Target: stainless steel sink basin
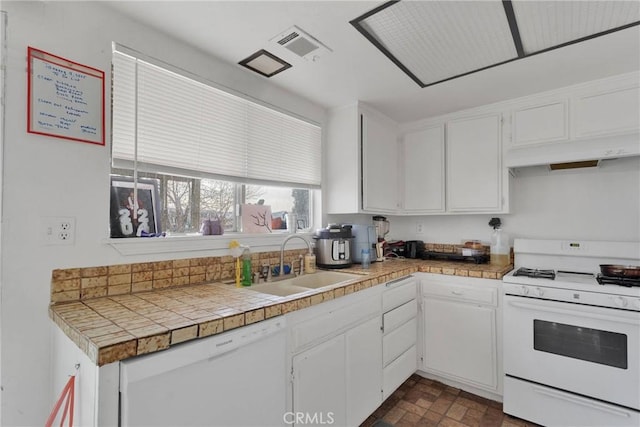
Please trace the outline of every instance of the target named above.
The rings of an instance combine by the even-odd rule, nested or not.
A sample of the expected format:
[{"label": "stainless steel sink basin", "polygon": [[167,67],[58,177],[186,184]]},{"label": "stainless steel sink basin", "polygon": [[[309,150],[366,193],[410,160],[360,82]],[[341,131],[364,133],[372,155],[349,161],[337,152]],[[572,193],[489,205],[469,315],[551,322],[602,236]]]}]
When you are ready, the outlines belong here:
[{"label": "stainless steel sink basin", "polygon": [[286,296],[341,283],[355,279],[362,278],[362,275],[348,273],[328,271],[321,271],[315,273],[283,279],[272,282],[258,284],[250,286],[248,289],[268,294],[280,296]]}]

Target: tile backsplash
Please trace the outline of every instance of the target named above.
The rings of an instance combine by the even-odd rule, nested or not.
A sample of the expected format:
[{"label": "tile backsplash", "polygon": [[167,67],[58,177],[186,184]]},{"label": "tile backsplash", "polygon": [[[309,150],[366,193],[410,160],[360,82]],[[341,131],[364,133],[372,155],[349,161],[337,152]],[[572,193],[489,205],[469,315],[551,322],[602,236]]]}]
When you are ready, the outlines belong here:
[{"label": "tile backsplash", "polygon": [[[63,269],[52,270],[51,291],[51,303],[77,301],[106,296],[123,295],[158,289],[215,282],[234,280],[236,260],[232,256],[207,257],[105,266]],[[277,266],[280,261],[280,251],[252,253],[252,272],[257,272],[260,266],[266,264]],[[285,250],[285,263],[295,262],[296,267],[299,256],[307,253],[307,249]]]}]

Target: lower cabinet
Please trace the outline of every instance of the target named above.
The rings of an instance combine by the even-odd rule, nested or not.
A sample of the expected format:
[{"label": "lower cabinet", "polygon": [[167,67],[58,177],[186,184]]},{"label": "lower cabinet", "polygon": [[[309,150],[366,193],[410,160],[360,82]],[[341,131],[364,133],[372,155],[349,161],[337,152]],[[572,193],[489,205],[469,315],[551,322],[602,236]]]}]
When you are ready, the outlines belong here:
[{"label": "lower cabinet", "polygon": [[346,350],[345,335],[341,334],[293,357],[293,413],[301,419],[296,419],[296,425],[303,425],[307,420],[303,420],[301,416],[308,416],[316,418],[314,424],[321,424],[323,420],[340,425],[346,425],[346,398],[347,394],[346,381]]},{"label": "lower cabinet", "polygon": [[345,333],[346,359],[347,420],[346,425],[359,425],[382,403],[381,390],[381,379],[380,375],[381,365],[380,337],[381,333],[380,318],[376,316]]},{"label": "lower cabinet", "polygon": [[361,424],[382,402],[382,342],[380,290],[372,288],[337,300],[292,313],[294,325],[291,329],[291,420],[297,425],[322,425],[351,426]]},{"label": "lower cabinet", "polygon": [[422,282],[423,310],[423,358],[422,369],[426,372],[489,392],[495,395],[501,395],[502,390],[501,355],[499,333],[501,329],[499,310],[499,282],[495,280],[452,277],[446,279],[442,276],[425,277]]}]

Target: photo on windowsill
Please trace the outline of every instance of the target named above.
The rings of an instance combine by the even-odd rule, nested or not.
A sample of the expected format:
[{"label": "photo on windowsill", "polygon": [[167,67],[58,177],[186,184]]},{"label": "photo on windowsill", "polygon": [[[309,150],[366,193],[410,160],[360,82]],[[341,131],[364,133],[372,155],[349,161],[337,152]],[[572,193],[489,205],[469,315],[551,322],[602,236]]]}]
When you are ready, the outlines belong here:
[{"label": "photo on windowsill", "polygon": [[242,204],[241,209],[242,229],[243,233],[272,233],[272,218],[271,207],[267,205],[255,204]]},{"label": "photo on windowsill", "polygon": [[160,211],[158,201],[158,181],[153,179],[137,179],[137,197],[134,197],[134,181],[131,177],[117,176],[111,176],[110,223],[110,237],[115,238],[142,237],[152,237],[162,234],[158,215]]}]

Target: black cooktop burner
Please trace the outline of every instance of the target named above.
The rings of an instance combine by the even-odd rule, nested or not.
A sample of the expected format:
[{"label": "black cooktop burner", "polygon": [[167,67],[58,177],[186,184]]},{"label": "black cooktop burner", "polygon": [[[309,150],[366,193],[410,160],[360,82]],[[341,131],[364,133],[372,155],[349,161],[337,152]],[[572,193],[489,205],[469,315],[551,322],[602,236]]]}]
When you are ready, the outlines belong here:
[{"label": "black cooktop burner", "polygon": [[554,280],[556,275],[554,270],[546,270],[532,269],[521,267],[512,275],[517,276],[522,276],[536,278],[543,278],[547,279]]},{"label": "black cooktop burner", "polygon": [[630,278],[609,276],[605,276],[599,273],[596,279],[600,285],[605,285],[610,284],[623,286],[627,287],[640,286],[640,278]]}]

